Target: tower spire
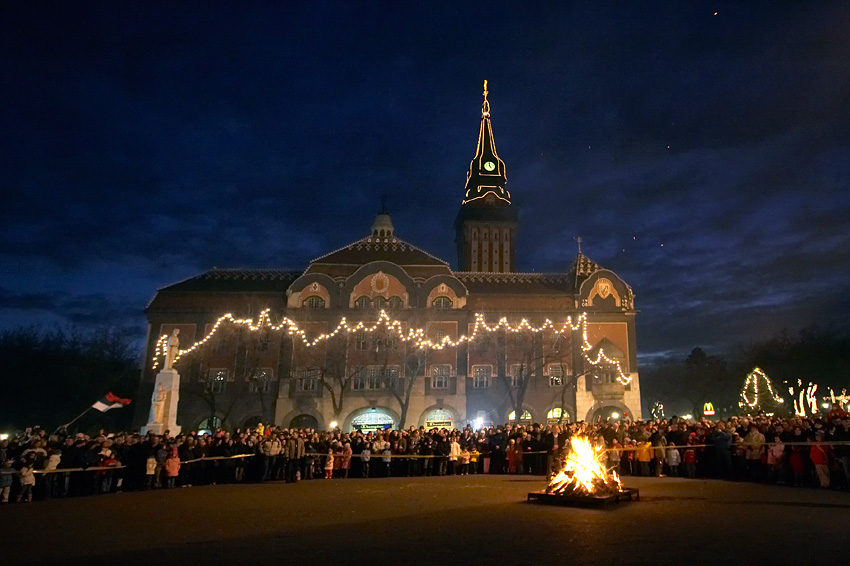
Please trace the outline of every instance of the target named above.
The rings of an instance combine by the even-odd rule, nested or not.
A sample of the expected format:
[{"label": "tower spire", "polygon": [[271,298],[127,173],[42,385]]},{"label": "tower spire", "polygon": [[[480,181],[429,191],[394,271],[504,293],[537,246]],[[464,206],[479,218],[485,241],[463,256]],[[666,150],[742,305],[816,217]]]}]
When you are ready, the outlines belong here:
[{"label": "tower spire", "polygon": [[484,80],[482,112],[476,151],[475,155],[470,163],[465,190],[465,194],[462,204],[466,205],[476,200],[475,205],[495,205],[502,206],[511,204],[511,195],[507,189],[506,168],[504,161],[500,159],[497,152],[491,125],[488,81]]},{"label": "tower spire", "polygon": [[491,125],[488,81],[484,80],[483,100],[476,152],[468,168],[464,197],[455,223],[459,270],[464,271],[509,273],[515,270],[514,244],[517,226],[517,212],[511,201],[511,196],[506,187],[507,182],[505,162],[498,156]]}]

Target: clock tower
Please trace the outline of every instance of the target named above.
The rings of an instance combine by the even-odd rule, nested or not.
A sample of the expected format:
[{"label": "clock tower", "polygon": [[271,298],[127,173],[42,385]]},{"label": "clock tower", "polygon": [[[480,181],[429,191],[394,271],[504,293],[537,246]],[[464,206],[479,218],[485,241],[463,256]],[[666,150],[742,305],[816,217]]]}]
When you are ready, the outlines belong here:
[{"label": "clock tower", "polygon": [[464,197],[455,224],[459,271],[505,273],[515,272],[514,243],[517,225],[516,209],[512,205],[510,192],[506,188],[507,181],[505,164],[497,154],[491,124],[486,80],[484,86],[484,99],[476,153],[469,166]]}]

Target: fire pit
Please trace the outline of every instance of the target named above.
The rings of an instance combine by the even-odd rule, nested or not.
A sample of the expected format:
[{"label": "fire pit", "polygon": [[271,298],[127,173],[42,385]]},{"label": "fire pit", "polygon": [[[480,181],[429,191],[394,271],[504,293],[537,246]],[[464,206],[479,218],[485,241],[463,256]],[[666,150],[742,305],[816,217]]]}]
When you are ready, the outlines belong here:
[{"label": "fire pit", "polygon": [[571,439],[571,444],[564,467],[559,473],[554,476],[545,490],[528,493],[528,501],[557,505],[604,508],[625,501],[639,500],[639,493],[637,489],[624,488],[618,475],[612,470],[607,470],[604,464],[605,450],[601,447],[594,447],[587,436],[576,436]]}]

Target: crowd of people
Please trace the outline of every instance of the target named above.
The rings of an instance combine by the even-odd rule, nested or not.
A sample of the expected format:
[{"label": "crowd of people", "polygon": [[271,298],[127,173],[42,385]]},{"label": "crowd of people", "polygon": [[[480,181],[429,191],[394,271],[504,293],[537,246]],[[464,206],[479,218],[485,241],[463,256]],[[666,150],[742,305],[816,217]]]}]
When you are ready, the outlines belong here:
[{"label": "crowd of people", "polygon": [[828,418],[734,417],[725,421],[670,419],[631,422],[615,420],[569,424],[509,424],[476,430],[410,428],[403,430],[359,431],[350,432],[258,426],[254,429],[180,434],[99,433],[91,436],[60,431],[51,435],[43,430],[29,430],[13,439],[0,440],[0,499],[3,503],[118,492],[248,482],[408,476],[444,476],[474,474],[528,474],[546,476],[560,469],[572,435],[587,435],[604,451],[608,466],[624,476],[674,476],[754,481],[784,485],[850,489],[850,417],[843,414]]}]

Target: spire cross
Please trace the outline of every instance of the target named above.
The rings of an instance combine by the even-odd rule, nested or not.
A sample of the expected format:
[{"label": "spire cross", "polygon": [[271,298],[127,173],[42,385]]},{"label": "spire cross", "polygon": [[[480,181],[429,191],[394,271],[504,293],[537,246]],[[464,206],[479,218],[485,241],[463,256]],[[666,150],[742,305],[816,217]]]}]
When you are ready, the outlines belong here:
[{"label": "spire cross", "polygon": [[583,240],[581,236],[578,236],[574,238],[577,243],[578,249],[578,253],[581,254],[581,245]]},{"label": "spire cross", "polygon": [[482,117],[488,117],[490,114],[490,107],[487,98],[489,92],[488,89],[488,81],[484,79],[484,90],[483,92],[484,100],[482,108]]}]

